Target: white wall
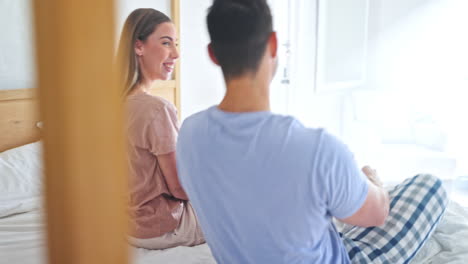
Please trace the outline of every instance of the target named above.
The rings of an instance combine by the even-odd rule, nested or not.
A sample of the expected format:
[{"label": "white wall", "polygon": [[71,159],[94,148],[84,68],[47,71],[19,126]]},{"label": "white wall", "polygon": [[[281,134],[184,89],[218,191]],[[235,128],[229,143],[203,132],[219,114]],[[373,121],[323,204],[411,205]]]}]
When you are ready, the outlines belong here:
[{"label": "white wall", "polygon": [[[468,38],[466,33],[468,2],[463,0],[376,0],[378,8],[373,13],[374,21],[373,38],[371,42],[372,55],[370,67],[371,81],[368,91],[357,91],[346,99],[347,105],[343,123],[346,131],[354,146],[363,146],[370,141],[388,146],[398,144],[416,147],[437,153],[447,159],[456,157],[458,165],[456,174],[468,172],[468,161],[466,157],[468,125],[464,121],[466,113],[464,109],[466,104],[468,81]],[[426,170],[434,164],[427,164],[417,169]],[[362,128],[354,131],[352,126]],[[445,176],[442,172],[440,176]]]},{"label": "white wall", "polygon": [[125,20],[130,13],[134,10],[138,8],[153,8],[164,13],[165,14],[170,17],[171,15],[171,0],[116,0],[116,36],[119,36]]},{"label": "white wall", "polygon": [[181,97],[181,115],[183,119],[194,113],[205,109],[220,102],[224,94],[225,87],[220,68],[213,64],[209,59],[207,51],[207,46],[209,42],[209,36],[207,31],[206,20],[207,9],[211,4],[213,0],[181,0]]},{"label": "white wall", "polygon": [[[402,97],[409,99],[411,104],[409,108],[415,111],[406,113],[405,118],[411,118],[411,115],[420,114],[428,114],[442,122],[445,128],[458,129],[462,128],[461,122],[457,121],[463,118],[459,110],[465,105],[464,99],[468,96],[466,85],[468,81],[468,38],[465,32],[468,21],[466,14],[468,7],[468,2],[461,0],[381,0],[379,40],[374,47],[376,56],[374,65],[377,70],[375,74],[374,90],[396,93],[400,93]],[[408,106],[400,104],[396,104],[399,108]]]},{"label": "white wall", "polygon": [[36,76],[35,71],[34,43],[32,25],[32,7],[31,0],[0,0],[0,27],[1,31],[0,44],[0,90],[9,89],[35,88],[36,85],[35,80]]},{"label": "white wall", "polygon": [[340,137],[342,133],[341,118],[342,120],[342,100],[347,92],[343,91],[323,92],[317,93],[315,81],[316,68],[317,20],[317,1],[298,0],[293,2],[293,7],[294,11],[291,17],[292,48],[291,55],[293,62],[291,66],[291,84],[289,88],[290,97],[288,110],[290,114],[294,116],[307,126],[312,127],[321,127],[325,128],[330,132]]}]

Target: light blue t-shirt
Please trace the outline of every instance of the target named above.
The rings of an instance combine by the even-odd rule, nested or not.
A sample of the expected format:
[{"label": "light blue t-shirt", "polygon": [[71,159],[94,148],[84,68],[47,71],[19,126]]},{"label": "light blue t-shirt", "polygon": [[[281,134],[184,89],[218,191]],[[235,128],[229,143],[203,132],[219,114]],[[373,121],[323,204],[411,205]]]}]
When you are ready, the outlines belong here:
[{"label": "light blue t-shirt", "polygon": [[354,214],[364,203],[368,190],[366,178],[357,166],[352,154],[344,144],[322,129],[306,128],[293,117],[276,115],[269,112],[235,113],[223,112],[214,106],[186,119],[180,130],[177,147],[177,161],[179,178],[196,212],[206,239],[218,263],[240,264],[309,263],[350,263],[349,258],[339,235],[331,221],[331,217],[346,218]]}]

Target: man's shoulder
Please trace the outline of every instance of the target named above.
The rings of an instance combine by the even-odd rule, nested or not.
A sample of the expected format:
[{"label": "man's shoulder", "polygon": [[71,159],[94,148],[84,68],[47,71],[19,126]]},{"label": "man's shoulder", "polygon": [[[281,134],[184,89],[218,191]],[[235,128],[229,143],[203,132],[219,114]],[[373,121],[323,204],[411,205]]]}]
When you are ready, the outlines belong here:
[{"label": "man's shoulder", "polygon": [[301,137],[299,138],[305,137],[309,138],[311,137],[318,138],[322,138],[323,135],[328,135],[328,133],[325,129],[321,128],[311,127],[304,125],[300,120],[293,116],[285,115],[273,114],[268,121],[270,127],[277,129],[285,129],[288,133],[292,133],[296,137]]},{"label": "man's shoulder", "polygon": [[195,126],[201,122],[202,122],[207,119],[208,113],[210,109],[210,108],[203,110],[193,114],[184,119],[181,126],[181,130],[193,129],[194,127]]},{"label": "man's shoulder", "polygon": [[179,140],[182,140],[188,137],[188,138],[192,138],[199,134],[199,130],[200,132],[203,127],[206,127],[206,123],[208,119],[208,116],[210,109],[209,107],[208,109],[200,111],[191,115],[184,119],[180,127],[179,134]]}]

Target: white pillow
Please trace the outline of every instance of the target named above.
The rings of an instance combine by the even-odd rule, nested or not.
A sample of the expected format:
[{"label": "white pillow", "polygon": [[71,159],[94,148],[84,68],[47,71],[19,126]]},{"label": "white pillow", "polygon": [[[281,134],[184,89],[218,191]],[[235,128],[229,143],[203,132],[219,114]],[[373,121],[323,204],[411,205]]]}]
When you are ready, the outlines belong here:
[{"label": "white pillow", "polygon": [[0,201],[13,197],[26,197],[37,196],[41,194],[42,186],[43,165],[42,158],[42,145],[41,141],[8,150],[0,153]]}]

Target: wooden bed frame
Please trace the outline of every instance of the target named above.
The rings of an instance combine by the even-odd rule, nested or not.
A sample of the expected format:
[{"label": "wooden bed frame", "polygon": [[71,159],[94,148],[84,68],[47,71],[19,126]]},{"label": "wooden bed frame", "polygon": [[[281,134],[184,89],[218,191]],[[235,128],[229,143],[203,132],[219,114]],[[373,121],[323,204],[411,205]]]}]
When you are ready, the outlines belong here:
[{"label": "wooden bed frame", "polygon": [[[36,89],[17,89],[15,90],[0,90],[0,152],[39,140],[41,130],[37,126],[37,122],[41,121],[39,111],[37,93]],[[151,94],[162,97],[167,100],[175,104],[177,109],[180,109],[179,99],[179,88],[177,87],[178,79],[173,80],[157,82],[151,90]]]},{"label": "wooden bed frame", "polygon": [[19,146],[36,141],[40,138],[40,130],[36,125],[39,119],[36,91],[35,89],[22,89],[20,90],[0,90],[0,152]]},{"label": "wooden bed frame", "polygon": [[[36,89],[19,89],[15,90],[0,90],[0,152],[39,140],[41,130],[36,126],[40,119]],[[151,94],[160,96],[173,103],[179,108],[177,103],[176,80],[160,82],[151,89]]]}]

